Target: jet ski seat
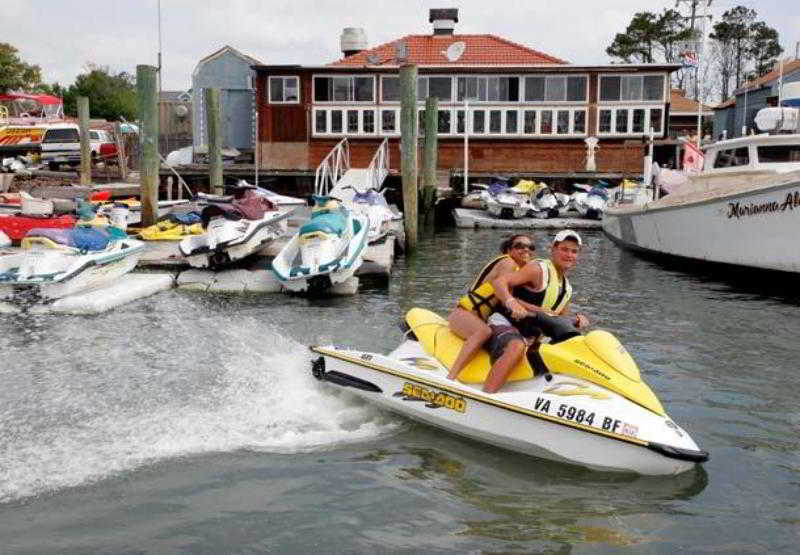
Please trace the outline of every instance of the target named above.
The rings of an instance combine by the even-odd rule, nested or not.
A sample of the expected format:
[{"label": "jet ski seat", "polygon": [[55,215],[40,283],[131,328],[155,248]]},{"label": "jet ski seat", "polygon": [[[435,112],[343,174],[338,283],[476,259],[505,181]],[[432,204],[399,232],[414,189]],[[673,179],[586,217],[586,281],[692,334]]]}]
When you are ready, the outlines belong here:
[{"label": "jet ski seat", "polygon": [[345,230],[346,224],[346,218],[345,214],[342,210],[338,208],[334,210],[320,210],[313,213],[310,221],[302,226],[299,231],[300,236],[306,235],[315,232],[321,232],[341,236]]},{"label": "jet ski seat", "polygon": [[106,249],[112,238],[107,231],[95,228],[77,227],[69,229],[45,228],[34,228],[28,232],[22,242],[23,248],[29,248],[34,245],[41,245],[46,247],[55,248],[59,246],[64,246],[86,251],[98,251]]}]

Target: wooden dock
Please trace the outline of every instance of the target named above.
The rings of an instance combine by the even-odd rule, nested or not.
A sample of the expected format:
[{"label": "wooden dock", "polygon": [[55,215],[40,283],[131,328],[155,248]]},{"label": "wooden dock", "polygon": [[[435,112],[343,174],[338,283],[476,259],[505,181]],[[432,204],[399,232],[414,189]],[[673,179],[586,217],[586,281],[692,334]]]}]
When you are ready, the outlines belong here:
[{"label": "wooden dock", "polygon": [[577,217],[543,218],[529,218],[503,219],[494,217],[484,210],[461,208],[454,208],[453,213],[457,227],[475,229],[479,228],[500,229],[561,229],[565,228],[580,229],[602,229],[602,221]]}]

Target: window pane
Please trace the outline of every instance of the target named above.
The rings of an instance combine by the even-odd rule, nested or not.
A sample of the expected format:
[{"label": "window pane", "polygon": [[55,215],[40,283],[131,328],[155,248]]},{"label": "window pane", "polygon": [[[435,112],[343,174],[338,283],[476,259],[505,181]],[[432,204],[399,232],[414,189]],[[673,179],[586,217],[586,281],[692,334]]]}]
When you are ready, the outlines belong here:
[{"label": "window pane", "polygon": [[587,89],[587,79],[584,75],[579,77],[567,77],[567,101],[586,101],[587,97],[586,93]]},{"label": "window pane", "polygon": [[359,129],[358,121],[359,119],[358,114],[359,114],[358,110],[347,110],[347,129],[348,133],[358,133]]},{"label": "window pane", "polygon": [[606,133],[611,131],[611,110],[600,110],[599,115],[599,132],[606,132]]},{"label": "window pane", "polygon": [[348,77],[333,77],[333,97],[335,101],[348,101],[352,100],[352,78]]},{"label": "window pane", "polygon": [[418,110],[418,136],[425,136],[425,110]]},{"label": "window pane", "polygon": [[400,97],[399,78],[395,77],[383,77],[381,82],[382,84],[382,101],[399,101]]},{"label": "window pane", "polygon": [[396,131],[396,118],[394,110],[382,110],[382,130],[385,132],[392,132]]},{"label": "window pane", "polygon": [[541,129],[541,134],[552,134],[552,111],[546,110],[541,112],[541,123],[540,121]]},{"label": "window pane", "polygon": [[746,146],[742,148],[737,148],[734,153],[734,160],[733,165],[738,166],[742,166],[749,165],[749,150]]},{"label": "window pane", "polygon": [[642,76],[627,76],[622,77],[621,86],[621,100],[633,100],[638,101],[642,99]]},{"label": "window pane", "polygon": [[324,110],[316,111],[315,118],[315,131],[318,133],[323,133],[327,132],[327,112]]},{"label": "window pane", "polygon": [[373,84],[375,80],[371,77],[354,77],[354,100],[359,101],[373,101],[374,97]]},{"label": "window pane", "polygon": [[488,90],[487,95],[487,101],[498,101],[500,93],[499,92],[499,78],[495,77],[488,77],[487,80],[487,86]]},{"label": "window pane", "polygon": [[557,134],[569,134],[569,120],[570,112],[567,110],[559,110],[557,113]]},{"label": "window pane", "polygon": [[525,80],[525,100],[530,102],[537,101],[544,101],[545,81],[545,77],[527,77]]},{"label": "window pane", "polygon": [[488,83],[488,78],[478,78],[478,100],[483,101],[487,101],[488,95],[487,91]]},{"label": "window pane", "polygon": [[573,129],[574,133],[585,133],[586,131],[585,125],[586,121],[586,114],[585,110],[579,110],[574,112],[574,127]]},{"label": "window pane", "polygon": [[501,122],[502,112],[499,110],[491,110],[489,113],[489,133],[500,133],[502,128],[501,127]]},{"label": "window pane", "polygon": [[284,100],[288,102],[297,102],[299,98],[298,93],[298,77],[289,77],[284,80],[285,96]]},{"label": "window pane", "polygon": [[331,110],[331,133],[342,133],[342,110]]},{"label": "window pane", "polygon": [[518,132],[517,127],[518,112],[515,110],[506,110],[506,127],[505,132],[509,134],[515,134]]},{"label": "window pane", "polygon": [[800,144],[796,145],[784,145],[760,146],[757,148],[758,154],[758,162],[763,163],[800,162]]},{"label": "window pane", "polygon": [[466,98],[470,100],[476,100],[478,95],[478,78],[474,77],[459,77],[457,80],[457,100],[462,101]]},{"label": "window pane", "polygon": [[546,82],[545,100],[550,101],[564,101],[566,98],[566,77],[547,77]]},{"label": "window pane", "polygon": [[428,78],[429,94],[430,97],[438,98],[441,101],[449,102],[452,98],[451,84],[453,80],[449,77],[432,77]]},{"label": "window pane", "polygon": [[472,133],[485,133],[485,112],[482,110],[477,111],[473,112],[473,120]]},{"label": "window pane", "polygon": [[733,153],[735,152],[731,149],[718,152],[714,163],[714,168],[722,168],[729,167],[733,164],[734,158]]},{"label": "window pane", "polygon": [[465,114],[464,110],[456,110],[456,133],[461,134],[465,133]]},{"label": "window pane", "polygon": [[325,77],[314,77],[314,101],[332,101],[331,87],[332,85],[332,79]]},{"label": "window pane", "polygon": [[632,133],[644,133],[644,128],[645,110],[643,109],[633,109]]},{"label": "window pane", "polygon": [[425,100],[428,95],[428,77],[417,77],[417,100]]},{"label": "window pane", "polygon": [[536,110],[526,110],[524,113],[524,133],[528,134],[532,134],[536,132]]},{"label": "window pane", "polygon": [[519,77],[505,77],[500,79],[500,100],[503,101],[515,102],[519,101]]},{"label": "window pane", "polygon": [[438,110],[438,134],[451,134],[451,114],[450,110]]},{"label": "window pane", "polygon": [[616,101],[620,100],[620,76],[605,76],[601,77],[600,92],[600,101]]},{"label": "window pane", "polygon": [[283,80],[280,78],[270,78],[270,102],[283,102]]},{"label": "window pane", "polygon": [[374,112],[370,110],[362,111],[363,123],[363,131],[366,133],[374,133],[375,131]]},{"label": "window pane", "polygon": [[662,109],[650,109],[650,126],[654,131],[656,133],[661,133],[662,127]]},{"label": "window pane", "polygon": [[628,109],[617,109],[616,112],[616,125],[615,129],[617,133],[627,133],[628,129]]},{"label": "window pane", "polygon": [[643,99],[653,101],[663,100],[664,93],[663,88],[664,84],[664,80],[663,76],[645,76],[643,79]]}]

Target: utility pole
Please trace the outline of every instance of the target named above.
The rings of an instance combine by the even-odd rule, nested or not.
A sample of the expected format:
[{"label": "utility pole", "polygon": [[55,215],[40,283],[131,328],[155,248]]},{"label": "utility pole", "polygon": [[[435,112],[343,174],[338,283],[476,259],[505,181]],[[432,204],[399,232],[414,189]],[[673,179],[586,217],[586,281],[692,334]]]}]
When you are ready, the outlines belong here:
[{"label": "utility pole", "polygon": [[[675,7],[679,8],[680,4],[685,3],[690,4],[691,16],[683,18],[690,20],[690,26],[692,38],[695,42],[695,48],[697,55],[697,64],[695,67],[694,99],[700,102],[699,93],[699,66],[701,42],[695,34],[695,21],[697,18],[697,9],[700,4],[706,2],[706,10],[711,4],[712,0],[676,0]],[[703,18],[710,17],[704,12]]]}]

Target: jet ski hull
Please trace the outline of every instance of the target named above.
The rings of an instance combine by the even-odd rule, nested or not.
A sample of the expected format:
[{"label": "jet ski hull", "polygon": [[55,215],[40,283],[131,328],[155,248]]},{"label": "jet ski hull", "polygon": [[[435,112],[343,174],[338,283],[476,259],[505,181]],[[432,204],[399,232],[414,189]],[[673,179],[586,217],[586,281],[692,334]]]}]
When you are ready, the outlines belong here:
[{"label": "jet ski hull", "polygon": [[511,384],[496,394],[483,393],[478,385],[470,385],[446,379],[446,369],[434,358],[426,354],[418,342],[408,339],[389,355],[327,347],[311,347],[312,351],[322,356],[313,362],[312,371],[317,378],[347,388],[360,397],[415,420],[467,437],[531,456],[583,466],[599,471],[630,472],[646,475],[674,475],[688,470],[708,458],[707,453],[700,451],[688,435],[668,418],[657,415],[618,396],[567,376],[552,375],[550,380],[542,376],[521,384]]}]

